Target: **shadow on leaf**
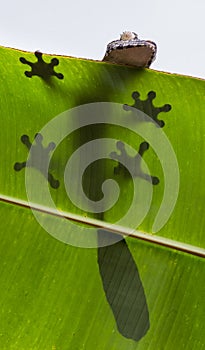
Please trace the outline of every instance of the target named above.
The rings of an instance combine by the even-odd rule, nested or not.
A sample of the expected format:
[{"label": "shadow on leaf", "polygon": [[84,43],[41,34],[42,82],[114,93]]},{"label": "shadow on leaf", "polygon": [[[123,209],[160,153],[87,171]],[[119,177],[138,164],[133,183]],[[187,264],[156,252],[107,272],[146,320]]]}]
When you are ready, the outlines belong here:
[{"label": "shadow on leaf", "polygon": [[[98,261],[100,273],[106,297],[114,316],[119,332],[125,337],[133,340],[138,341],[147,333],[150,325],[148,308],[144,291],[137,267],[125,240],[123,239],[113,245],[111,241],[116,241],[116,236],[110,232],[102,230],[98,230],[98,239],[99,243],[98,254]],[[112,244],[105,246],[101,247],[104,244]]]}]

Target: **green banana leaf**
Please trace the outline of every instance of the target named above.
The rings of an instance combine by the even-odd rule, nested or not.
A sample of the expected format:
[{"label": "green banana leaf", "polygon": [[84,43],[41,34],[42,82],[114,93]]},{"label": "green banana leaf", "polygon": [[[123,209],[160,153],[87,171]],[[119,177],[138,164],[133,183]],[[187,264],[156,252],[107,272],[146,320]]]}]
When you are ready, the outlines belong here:
[{"label": "green banana leaf", "polygon": [[205,101],[203,80],[166,73],[62,56],[36,54],[0,47],[0,86],[1,132],[0,173],[1,226],[0,265],[1,270],[0,311],[0,350],[45,350],[85,350],[201,349],[205,347],[204,323],[205,315],[204,258],[205,254],[204,215],[205,188],[203,179],[204,167]]}]

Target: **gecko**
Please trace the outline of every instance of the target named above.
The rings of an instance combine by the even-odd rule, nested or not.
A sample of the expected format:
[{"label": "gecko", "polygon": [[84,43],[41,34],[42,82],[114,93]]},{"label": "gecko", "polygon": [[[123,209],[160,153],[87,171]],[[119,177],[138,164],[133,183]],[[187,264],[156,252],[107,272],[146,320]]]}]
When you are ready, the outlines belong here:
[{"label": "gecko", "polygon": [[106,52],[104,57],[102,61],[113,63],[134,66],[140,68],[148,68],[155,59],[157,51],[157,46],[155,42],[148,40],[143,40],[139,39],[137,33],[129,31],[125,31],[120,35],[120,39],[110,42],[107,46]]}]

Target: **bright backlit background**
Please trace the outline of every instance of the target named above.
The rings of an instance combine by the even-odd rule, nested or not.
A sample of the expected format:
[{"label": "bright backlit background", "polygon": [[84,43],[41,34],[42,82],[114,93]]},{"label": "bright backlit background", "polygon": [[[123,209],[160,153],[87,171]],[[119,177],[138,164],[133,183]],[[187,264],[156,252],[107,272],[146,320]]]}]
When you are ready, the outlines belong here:
[{"label": "bright backlit background", "polygon": [[174,0],[170,1],[162,0],[134,0],[124,1],[109,0],[97,1],[89,0],[85,1],[81,0],[76,1],[62,0],[37,0],[33,1],[19,0],[8,0],[1,3],[0,20],[0,45],[31,51],[39,50],[45,53],[51,53],[102,60],[104,55],[107,43],[118,38],[121,32],[125,30],[135,31],[141,39],[149,39],[156,42],[158,46],[158,52],[157,59],[151,67],[154,69],[205,78],[205,45],[203,36],[204,28],[205,0]]}]

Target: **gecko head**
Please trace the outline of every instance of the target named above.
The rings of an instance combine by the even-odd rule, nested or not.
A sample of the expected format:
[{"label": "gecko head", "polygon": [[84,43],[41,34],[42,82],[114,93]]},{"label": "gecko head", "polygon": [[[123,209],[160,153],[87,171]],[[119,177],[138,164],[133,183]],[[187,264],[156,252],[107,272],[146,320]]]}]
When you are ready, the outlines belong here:
[{"label": "gecko head", "polygon": [[138,37],[136,33],[129,31],[124,31],[120,36],[120,40],[124,41],[135,40],[133,39],[138,39]]}]

